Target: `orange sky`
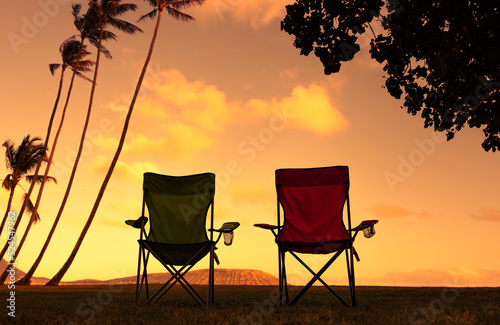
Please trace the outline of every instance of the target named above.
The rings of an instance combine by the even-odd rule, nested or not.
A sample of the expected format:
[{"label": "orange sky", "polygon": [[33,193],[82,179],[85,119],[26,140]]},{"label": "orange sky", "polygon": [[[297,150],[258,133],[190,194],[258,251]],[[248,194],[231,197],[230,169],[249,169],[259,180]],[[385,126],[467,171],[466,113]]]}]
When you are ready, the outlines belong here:
[{"label": "orange sky", "polygon": [[[205,6],[186,11],[197,18],[196,22],[184,23],[164,19],[145,83],[135,110],[124,150],[93,224],[65,280],[88,278],[107,279],[136,273],[138,231],[125,225],[124,220],[139,217],[141,207],[142,174],[147,171],[173,175],[216,172],[218,181],[215,204],[216,227],[226,221],[239,221],[242,225],[236,232],[233,247],[219,246],[220,268],[258,269],[277,275],[276,248],[271,233],[252,227],[254,223],[276,223],[274,170],[279,168],[349,165],[351,174],[351,206],[354,225],[366,219],[379,219],[376,236],[370,239],[359,236],[355,245],[362,261],[356,264],[357,283],[377,285],[421,285],[500,286],[500,262],[497,257],[500,204],[498,200],[499,154],[483,152],[481,130],[463,130],[451,142],[423,127],[423,119],[407,114],[382,86],[384,82],[381,66],[369,59],[367,39],[362,41],[362,51],[336,75],[325,76],[318,58],[301,56],[292,44],[293,38],[278,29],[286,1],[263,0],[251,1],[208,0]],[[13,139],[18,145],[26,134],[43,137],[56,94],[59,74],[50,76],[48,64],[60,62],[58,47],[63,40],[75,33],[72,22],[70,2],[63,0],[42,0],[28,5],[20,2],[2,2],[0,10],[2,28],[1,51],[2,126],[0,140]],[[129,36],[118,32],[119,42],[106,44],[114,58],[102,61],[89,134],[71,196],[59,227],[36,276],[52,277],[66,260],[89,213],[116,147],[124,116],[150,41],[153,22],[139,24],[144,34]],[[58,178],[58,185],[47,184],[40,211],[42,222],[34,226],[19,258],[18,267],[27,271],[35,259],[60,205],[75,154],[88,102],[90,83],[78,79],[51,173]],[[337,284],[347,284],[345,266],[340,263],[327,272],[326,278]],[[292,284],[304,282],[309,278],[300,265],[291,264],[288,270]],[[134,22],[150,9],[140,0],[138,11],[126,17]],[[6,205],[8,192],[0,192],[0,208]],[[314,256],[306,259],[318,268],[322,259]],[[149,272],[160,272],[161,268],[156,262]],[[19,208],[20,188],[13,207]],[[8,173],[2,163],[0,174]]]}]

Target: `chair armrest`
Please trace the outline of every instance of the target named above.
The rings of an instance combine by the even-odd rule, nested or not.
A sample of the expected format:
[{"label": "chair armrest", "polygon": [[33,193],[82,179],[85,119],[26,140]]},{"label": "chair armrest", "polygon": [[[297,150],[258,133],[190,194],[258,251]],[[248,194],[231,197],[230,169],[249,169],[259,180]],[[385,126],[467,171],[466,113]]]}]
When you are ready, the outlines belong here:
[{"label": "chair armrest", "polygon": [[212,231],[224,233],[229,233],[233,231],[240,226],[240,223],[238,222],[226,222],[228,223],[224,223],[220,229],[212,229],[214,228],[208,229],[208,231]]},{"label": "chair armrest", "polygon": [[278,226],[266,224],[254,224],[254,227],[258,227],[259,228],[271,230],[278,229]]},{"label": "chair armrest", "polygon": [[125,222],[126,224],[131,226],[135,228],[141,228],[142,222],[144,222],[144,226],[148,221],[148,218],[143,216],[142,216],[136,220],[126,220]]},{"label": "chair armrest", "polygon": [[361,224],[351,230],[355,231],[360,231],[364,229],[372,226],[377,223],[378,223],[378,220],[364,220],[366,221],[362,221]]}]

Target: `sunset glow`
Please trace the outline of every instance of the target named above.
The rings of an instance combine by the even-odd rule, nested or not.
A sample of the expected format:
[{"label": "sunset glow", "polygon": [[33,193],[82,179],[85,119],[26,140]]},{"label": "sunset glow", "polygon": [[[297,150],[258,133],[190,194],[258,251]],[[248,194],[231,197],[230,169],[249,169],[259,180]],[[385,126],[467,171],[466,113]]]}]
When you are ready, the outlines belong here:
[{"label": "sunset glow", "polygon": [[[355,247],[362,261],[355,264],[356,285],[466,286],[500,286],[500,264],[497,251],[500,226],[499,170],[500,154],[484,151],[481,147],[483,135],[481,129],[461,130],[452,141],[446,141],[444,134],[425,129],[421,117],[409,115],[383,86],[384,71],[368,54],[369,39],[362,43],[362,50],[353,61],[343,65],[339,73],[325,76],[319,59],[301,56],[293,44],[293,38],[280,30],[280,21],[285,15],[284,7],[289,1],[214,1],[188,11],[197,21],[186,23],[164,17],[153,56],[134,112],[124,148],[91,228],[63,282],[87,278],[107,279],[136,275],[139,231],[125,225],[124,220],[139,218],[141,210],[143,172],[151,172],[178,176],[208,172],[216,173],[215,227],[232,220],[240,223],[231,248],[219,244],[218,255],[223,269],[257,269],[277,276],[277,250],[271,233],[252,227],[256,223],[276,224],[276,197],[273,172],[279,168],[298,168],[349,165],[351,184],[350,195],[353,227],[368,219],[379,219],[374,238],[357,237]],[[11,139],[18,145],[25,135],[44,137],[56,94],[60,71],[50,75],[48,64],[60,62],[59,46],[67,38],[76,33],[71,16],[71,1],[42,0],[29,4],[10,1],[1,4],[2,119],[1,140]],[[115,31],[119,41],[106,44],[114,59],[102,59],[87,140],[70,198],[55,235],[35,276],[51,278],[61,267],[70,253],[88,216],[117,146],[125,115],[147,51],[154,24],[150,21],[138,24],[145,32],[131,36]],[[50,173],[59,183],[47,183],[39,212],[42,219],[32,229],[17,263],[19,269],[27,271],[37,256],[58,211],[76,153],[87,107],[91,83],[79,78],[75,84],[66,119]],[[339,262],[323,276],[334,284],[348,284],[345,266]],[[293,264],[288,268],[290,284],[306,283],[310,277],[302,266]],[[136,12],[123,17],[133,23],[150,9],[141,1]],[[324,257],[306,256],[313,269],[320,267]],[[10,193],[3,188],[0,192],[0,206],[4,211]],[[12,210],[19,211],[23,190],[18,188]],[[162,266],[155,261],[148,272],[162,272]],[[0,179],[8,173],[4,163],[0,165]],[[202,261],[195,269],[208,268],[208,262]],[[29,185],[23,180],[21,184],[27,191]],[[7,237],[2,233],[2,246]]]}]

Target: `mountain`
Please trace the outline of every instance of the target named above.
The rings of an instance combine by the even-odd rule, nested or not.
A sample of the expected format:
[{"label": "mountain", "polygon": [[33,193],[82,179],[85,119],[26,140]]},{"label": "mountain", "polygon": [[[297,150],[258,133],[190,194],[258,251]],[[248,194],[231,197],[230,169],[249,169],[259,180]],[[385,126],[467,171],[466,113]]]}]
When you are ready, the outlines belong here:
[{"label": "mountain", "polygon": [[[278,278],[265,272],[257,270],[237,269],[215,269],[214,274],[215,285],[278,285]],[[62,284],[71,285],[79,284],[80,285],[91,285],[102,284],[106,285],[129,284],[136,284],[136,276],[130,276],[128,277],[118,278],[104,281],[89,279],[60,283]],[[204,269],[202,270],[194,270],[187,273],[185,277],[188,282],[193,285],[208,285],[208,269]],[[169,273],[152,273],[148,275],[148,283],[164,283],[169,279],[170,275]]]},{"label": "mountain", "polygon": [[[43,284],[47,283],[50,279],[42,277],[32,277],[31,282],[31,284]],[[15,270],[15,277],[16,281],[24,277],[26,273],[21,270],[17,268]],[[7,262],[3,258],[0,262],[0,272],[3,272],[7,266]],[[4,284],[8,284],[10,280],[10,276],[8,276]]]},{"label": "mountain", "polygon": [[[215,285],[278,285],[278,278],[268,273],[259,270],[237,269],[215,269],[214,274]],[[73,281],[64,281],[59,284],[63,285],[107,285],[130,284],[135,284],[138,277],[132,276],[108,280],[85,279]],[[208,268],[201,270],[192,270],[185,275],[186,280],[193,285],[208,285]],[[170,273],[152,273],[148,275],[148,283],[165,283],[170,277]],[[47,283],[50,279],[43,277],[32,277],[31,282],[32,285],[41,285]],[[22,279],[26,273],[16,267],[15,274],[16,280]],[[3,258],[0,262],[0,272],[3,272],[7,265],[7,263]],[[9,276],[5,283],[8,284]]]}]

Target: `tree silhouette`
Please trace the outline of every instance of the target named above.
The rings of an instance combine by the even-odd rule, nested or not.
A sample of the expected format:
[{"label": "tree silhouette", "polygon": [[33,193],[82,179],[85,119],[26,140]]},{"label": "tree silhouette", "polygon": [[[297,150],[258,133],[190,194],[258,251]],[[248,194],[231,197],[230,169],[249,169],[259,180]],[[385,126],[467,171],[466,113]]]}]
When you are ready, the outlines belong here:
[{"label": "tree silhouette", "polygon": [[[68,39],[61,45],[60,50],[63,60],[63,64],[53,64],[49,65],[51,72],[55,71],[60,66],[63,71],[69,67],[73,72],[68,90],[64,107],[61,115],[61,119],[54,139],[48,160],[46,169],[42,179],[36,202],[33,211],[36,213],[40,204],[44,187],[45,181],[47,179],[50,168],[64,122],[75,78],[77,75],[86,80],[91,81],[81,73],[88,72],[93,62],[89,60],[83,60],[81,59],[91,53],[86,50],[86,46],[81,44],[81,42],[73,39]],[[51,229],[41,252],[28,273],[17,283],[20,285],[29,284],[29,280],[41,261],[51,239],[60,218],[60,213],[54,221]],[[19,255],[22,247],[33,222],[30,220],[27,228],[16,250],[16,259]],[[7,268],[0,277],[0,283],[3,283],[7,275]]]},{"label": "tree silhouette", "polygon": [[[26,174],[36,167],[40,160],[45,160],[45,147],[43,143],[37,143],[42,140],[37,137],[32,138],[28,134],[23,140],[21,144],[16,148],[13,142],[9,140],[5,141],[3,145],[6,149],[6,167],[12,171],[5,179],[2,186],[10,190],[9,200],[6,213],[4,219],[5,221],[10,209],[14,191],[20,180],[25,177],[30,183],[40,182],[41,178]],[[23,200],[23,207],[25,207],[31,212],[30,223],[36,223],[40,218],[37,212],[33,210],[33,205],[26,194]],[[18,233],[18,228],[23,216],[17,215],[15,224],[12,228],[13,234]],[[10,245],[8,240],[0,253],[0,260],[3,258]],[[55,178],[49,176],[47,180],[55,181]]]},{"label": "tree silhouette", "polygon": [[[404,106],[410,114],[415,115],[420,112],[425,127],[434,127],[434,131],[445,132],[449,141],[466,125],[472,128],[483,128],[485,138],[482,144],[484,150],[500,150],[500,112],[498,108],[500,97],[500,45],[500,11],[498,1],[478,0],[473,1],[431,0],[414,1],[406,0],[354,0],[338,1],[316,0],[297,0],[295,4],[286,6],[287,14],[281,24],[281,29],[295,36],[294,46],[301,49],[301,55],[307,55],[314,50],[314,54],[320,59],[327,75],[338,72],[342,62],[351,60],[360,49],[359,37],[366,32],[373,34],[370,51],[373,58],[384,65],[384,70],[387,74],[385,86],[392,97],[404,99]],[[381,23],[382,32],[376,35],[370,24],[374,19]],[[387,10],[381,10],[385,5]]]},{"label": "tree silhouette", "polygon": [[[57,95],[49,121],[45,141],[45,150],[47,152],[53,123],[59,102],[62,88],[65,69],[64,70],[65,65],[64,60],[72,61],[73,76],[70,87],[71,90],[72,88],[75,72],[81,77],[86,78],[79,72],[86,72],[85,61],[79,62],[79,66],[76,65],[73,51],[75,43],[71,45],[65,43],[75,41],[75,37],[73,36],[62,44],[60,50],[62,50],[63,62]],[[72,7],[72,13],[75,19],[75,25],[80,32],[81,41],[79,46],[83,46],[84,40],[89,39],[92,44],[97,44],[99,33],[97,29],[92,26],[94,22],[79,16],[81,8],[81,4],[74,4]],[[31,203],[30,198],[33,191],[35,183],[32,183],[26,195],[27,199],[24,202],[18,215],[18,219],[21,220],[28,203]],[[39,161],[34,173],[34,176],[37,180],[42,161]],[[52,74],[56,71],[60,64],[50,64],[49,68]],[[108,57],[110,57],[109,53],[105,48],[101,51]],[[38,194],[37,201],[38,203],[41,198],[41,193]],[[69,100],[67,96],[66,103],[66,107]],[[85,49],[81,47],[81,51],[85,51]]]},{"label": "tree silhouette", "polygon": [[[4,179],[2,183],[2,187],[10,191],[9,197],[5,214],[0,227],[0,235],[5,225],[8,215],[11,209],[13,199],[15,190],[21,180],[25,178],[29,181],[33,182],[33,180],[40,181],[40,179],[26,174],[36,168],[37,164],[45,158],[45,151],[43,143],[37,143],[42,140],[37,137],[32,138],[28,134],[17,148],[12,140],[7,140],[1,145],[5,148],[6,168],[11,171]],[[32,207],[32,203],[30,202],[30,206]]]},{"label": "tree silhouette", "polygon": [[155,27],[147,56],[136,87],[124,124],[117,149],[101,187],[93,207],[86,223],[69,257],[57,274],[46,284],[49,285],[58,285],[61,280],[71,265],[91,225],[110,179],[120,155],[126,136],[129,124],[138,95],[152,55],[161,20],[163,10],[175,19],[186,21],[192,21],[194,18],[180,11],[182,10],[197,5],[203,4],[204,0],[148,0],[147,2],[155,9],[140,18],[140,21],[150,18],[157,18]]}]

